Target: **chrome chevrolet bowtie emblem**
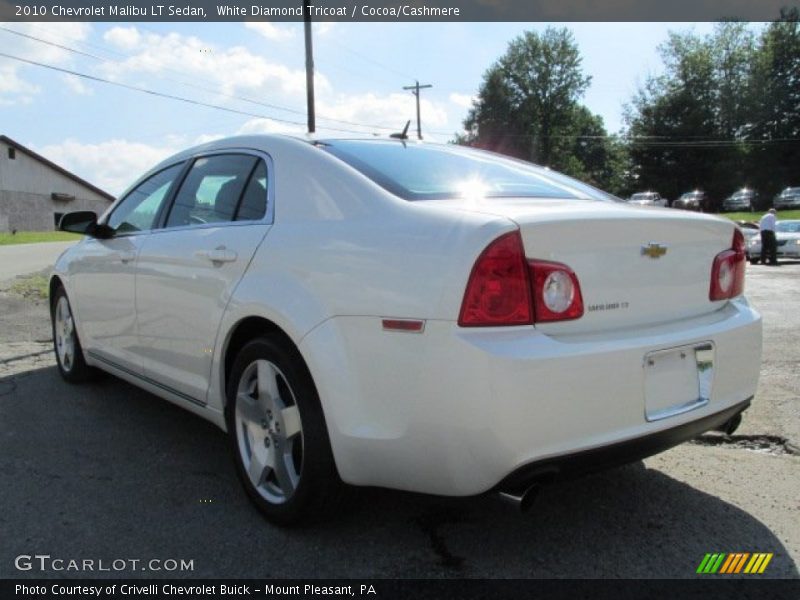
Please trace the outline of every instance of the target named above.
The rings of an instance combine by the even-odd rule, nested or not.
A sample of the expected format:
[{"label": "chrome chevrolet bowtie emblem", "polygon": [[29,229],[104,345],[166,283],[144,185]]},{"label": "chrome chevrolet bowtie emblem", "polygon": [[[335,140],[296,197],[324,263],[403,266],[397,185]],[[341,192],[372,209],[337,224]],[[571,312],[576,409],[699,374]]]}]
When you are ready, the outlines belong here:
[{"label": "chrome chevrolet bowtie emblem", "polygon": [[667,247],[657,243],[652,242],[644,246],[642,246],[641,250],[641,254],[649,257],[653,259],[657,259],[666,254],[667,250]]}]

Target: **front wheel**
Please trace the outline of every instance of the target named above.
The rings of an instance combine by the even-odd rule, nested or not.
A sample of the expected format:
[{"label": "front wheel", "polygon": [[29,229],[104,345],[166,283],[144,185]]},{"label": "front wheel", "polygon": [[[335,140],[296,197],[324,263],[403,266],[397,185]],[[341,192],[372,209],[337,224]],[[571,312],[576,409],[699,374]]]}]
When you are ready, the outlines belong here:
[{"label": "front wheel", "polygon": [[92,379],[97,372],[85,362],[82,349],[75,326],[73,315],[68,297],[63,287],[59,287],[56,292],[52,303],[51,316],[52,330],[55,354],[58,368],[62,378],[71,383],[80,383]]},{"label": "front wheel", "polygon": [[750,261],[751,265],[755,265],[758,264],[760,259],[756,258],[751,258]]},{"label": "front wheel", "polygon": [[296,349],[277,337],[264,337],[248,343],[236,356],[227,387],[226,423],[238,475],[249,497],[268,519],[278,524],[289,525],[326,513],[341,494],[342,484],[336,471],[324,418],[316,389],[304,362]]}]

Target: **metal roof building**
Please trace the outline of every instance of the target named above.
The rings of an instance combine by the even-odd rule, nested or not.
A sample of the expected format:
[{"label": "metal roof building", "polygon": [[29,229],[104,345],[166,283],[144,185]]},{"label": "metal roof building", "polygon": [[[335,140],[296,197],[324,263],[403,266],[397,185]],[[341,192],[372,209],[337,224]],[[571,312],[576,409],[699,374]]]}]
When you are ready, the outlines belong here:
[{"label": "metal roof building", "polygon": [[4,135],[0,135],[0,232],[19,231],[43,231],[55,229],[60,218],[64,213],[79,210],[92,210],[101,215],[115,198],[111,195],[60,166]]}]

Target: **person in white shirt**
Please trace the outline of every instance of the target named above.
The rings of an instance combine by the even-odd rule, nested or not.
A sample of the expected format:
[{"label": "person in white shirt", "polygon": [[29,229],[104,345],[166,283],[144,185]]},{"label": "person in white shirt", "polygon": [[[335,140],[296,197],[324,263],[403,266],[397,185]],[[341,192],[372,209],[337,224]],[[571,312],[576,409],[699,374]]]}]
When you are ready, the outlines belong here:
[{"label": "person in white shirt", "polygon": [[[777,259],[776,255],[777,249],[775,233],[776,215],[776,209],[772,208],[760,219],[761,255],[761,260],[762,264],[777,265]],[[767,256],[769,256],[769,263],[767,263]]]}]

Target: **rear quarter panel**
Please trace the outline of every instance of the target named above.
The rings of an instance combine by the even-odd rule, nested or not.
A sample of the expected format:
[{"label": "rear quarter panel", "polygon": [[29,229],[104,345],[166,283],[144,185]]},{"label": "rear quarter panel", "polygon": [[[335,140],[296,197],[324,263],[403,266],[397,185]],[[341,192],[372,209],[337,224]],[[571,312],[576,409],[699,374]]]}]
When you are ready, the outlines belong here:
[{"label": "rear quarter panel", "polygon": [[[246,317],[257,316],[270,320],[286,332],[304,354],[318,352],[314,345],[301,345],[307,334],[326,320],[341,316],[363,316],[456,321],[466,282],[475,259],[491,240],[516,226],[507,218],[448,209],[424,202],[412,203],[395,197],[337,159],[308,144],[298,142],[270,152],[275,165],[275,222],[235,291],[222,322],[223,342],[217,346],[217,380],[209,394],[210,406],[224,407],[224,352],[230,332]],[[317,362],[317,357],[305,356],[309,366]]]}]

